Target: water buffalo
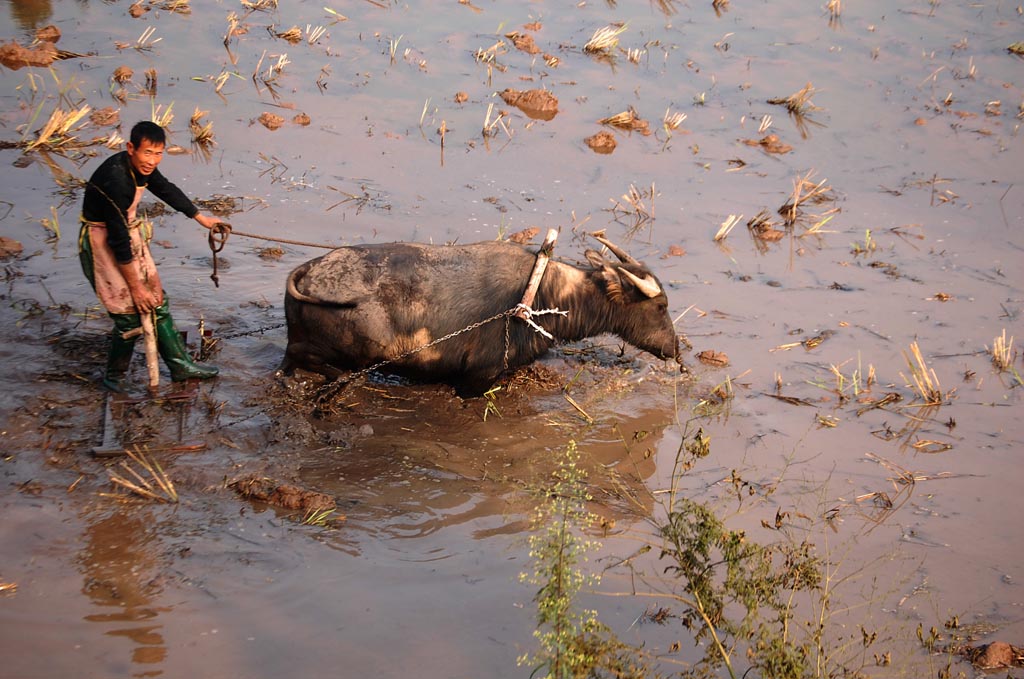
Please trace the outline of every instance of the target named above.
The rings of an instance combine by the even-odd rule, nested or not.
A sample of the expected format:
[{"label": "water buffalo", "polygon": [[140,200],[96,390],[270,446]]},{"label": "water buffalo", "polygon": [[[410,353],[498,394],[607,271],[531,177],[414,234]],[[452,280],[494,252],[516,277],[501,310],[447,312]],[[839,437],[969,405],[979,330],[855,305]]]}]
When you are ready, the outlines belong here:
[{"label": "water buffalo", "polygon": [[519,318],[501,317],[405,357],[405,353],[515,307],[520,302],[535,264],[536,251],[513,243],[496,241],[444,246],[409,243],[372,244],[339,248],[299,266],[288,276],[285,301],[288,343],[280,371],[289,375],[297,366],[333,378],[389,360],[380,371],[430,382],[444,382],[454,386],[460,395],[479,395],[493,384],[503,371],[531,363],[546,352],[557,340],[575,340],[610,332],[663,360],[678,357],[678,338],[667,310],[667,296],[651,270],[602,238],[621,262],[611,263],[595,250],[586,250],[587,268],[552,260],[544,273],[532,308],[536,310],[556,308],[568,313],[533,317],[554,339],[547,339]]}]

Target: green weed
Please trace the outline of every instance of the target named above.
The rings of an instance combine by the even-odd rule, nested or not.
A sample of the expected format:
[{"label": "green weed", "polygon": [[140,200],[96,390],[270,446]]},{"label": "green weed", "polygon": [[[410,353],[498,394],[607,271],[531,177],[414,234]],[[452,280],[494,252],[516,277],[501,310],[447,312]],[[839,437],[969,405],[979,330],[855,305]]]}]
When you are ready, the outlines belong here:
[{"label": "green weed", "polygon": [[535,653],[520,655],[519,664],[533,666],[531,676],[547,679],[580,679],[588,677],[647,677],[651,675],[642,651],[621,642],[598,619],[595,611],[578,607],[577,598],[583,586],[594,586],[599,583],[599,575],[586,575],[583,569],[588,554],[599,548],[599,542],[586,537],[586,532],[598,525],[598,518],[585,507],[592,499],[586,487],[586,473],[579,465],[579,454],[575,442],[570,441],[551,477],[551,485],[543,490],[544,500],[532,515],[532,523],[538,531],[529,538],[531,570],[520,574],[521,581],[539,587],[533,599],[537,606],[537,629],[533,633],[540,647]]}]

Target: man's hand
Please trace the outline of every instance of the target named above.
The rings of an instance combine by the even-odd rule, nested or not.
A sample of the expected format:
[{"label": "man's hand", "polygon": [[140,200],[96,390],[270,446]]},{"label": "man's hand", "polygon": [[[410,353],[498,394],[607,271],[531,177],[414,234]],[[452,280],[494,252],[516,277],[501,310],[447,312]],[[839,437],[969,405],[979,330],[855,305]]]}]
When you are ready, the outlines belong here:
[{"label": "man's hand", "polygon": [[141,314],[150,313],[162,303],[162,296],[144,286],[139,287],[131,290],[132,297],[137,311]]},{"label": "man's hand", "polygon": [[210,230],[215,225],[222,222],[221,220],[215,217],[206,215],[201,212],[195,215],[194,219],[204,227]]},{"label": "man's hand", "polygon": [[138,313],[143,314],[151,312],[163,302],[163,293],[158,274],[154,271],[152,275],[156,280],[144,281],[140,275],[137,263],[134,261],[123,264],[118,263],[118,267],[122,274],[129,289],[135,307]]}]

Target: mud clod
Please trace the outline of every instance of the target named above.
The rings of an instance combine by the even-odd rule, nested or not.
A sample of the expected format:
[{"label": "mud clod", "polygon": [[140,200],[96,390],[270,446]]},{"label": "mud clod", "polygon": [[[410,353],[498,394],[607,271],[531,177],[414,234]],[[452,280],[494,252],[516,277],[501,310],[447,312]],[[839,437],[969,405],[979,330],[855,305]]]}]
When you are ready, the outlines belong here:
[{"label": "mud clod", "polygon": [[58,53],[53,43],[44,41],[33,48],[25,48],[15,42],[7,43],[0,45],[0,64],[12,70],[17,70],[23,67],[31,66],[36,67],[49,67],[58,57]]},{"label": "mud clod", "polygon": [[558,99],[547,90],[535,89],[523,91],[508,88],[500,93],[501,98],[509,105],[517,107],[530,118],[545,120],[552,120],[558,112]]},{"label": "mud clod", "polygon": [[792,151],[792,146],[781,142],[780,138],[775,134],[769,134],[759,140],[747,139],[742,142],[749,146],[758,146],[767,153],[780,155]]},{"label": "mud clod", "polygon": [[539,227],[532,226],[509,235],[508,241],[524,245],[529,243],[537,236],[540,231]]},{"label": "mud clod", "polygon": [[729,365],[729,358],[725,353],[712,350],[703,350],[697,354],[697,359],[706,364],[717,367],[724,367]]},{"label": "mud clod", "polygon": [[23,251],[23,247],[21,243],[15,240],[5,236],[0,236],[0,261],[3,261],[15,258],[20,257]]},{"label": "mud clod", "polygon": [[299,510],[305,512],[336,508],[336,502],[331,496],[315,491],[304,489],[294,485],[284,483],[265,477],[252,477],[235,481],[229,485],[234,490],[243,498],[262,502],[277,507],[290,510]]},{"label": "mud clod", "polygon": [[974,648],[968,648],[963,652],[970,662],[980,669],[985,670],[993,670],[1024,666],[1024,648],[1015,647],[1005,642],[998,641]]},{"label": "mud clod", "polygon": [[285,120],[282,116],[268,112],[264,112],[257,120],[269,130],[276,130],[282,126]]},{"label": "mud clod", "polygon": [[542,51],[536,44],[532,36],[516,32],[506,33],[506,37],[512,40],[514,46],[518,49],[529,54],[537,54]]},{"label": "mud clod", "polygon": [[617,145],[614,135],[606,131],[601,131],[596,134],[586,138],[584,141],[594,152],[604,154],[609,154],[613,152]]}]

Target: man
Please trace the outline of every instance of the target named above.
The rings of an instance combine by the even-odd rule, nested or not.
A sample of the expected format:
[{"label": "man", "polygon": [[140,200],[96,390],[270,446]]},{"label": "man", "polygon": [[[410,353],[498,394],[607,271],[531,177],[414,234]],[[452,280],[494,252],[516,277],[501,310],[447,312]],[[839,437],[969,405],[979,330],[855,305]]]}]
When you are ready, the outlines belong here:
[{"label": "man", "polygon": [[159,352],[174,381],[211,378],[219,374],[216,367],[198,365],[192,361],[169,312],[168,302],[149,248],[151,225],[136,215],[142,193],[147,189],[171,207],[209,229],[219,221],[215,218],[202,214],[186,195],[157,170],[166,146],[165,130],[153,122],[141,121],[132,128],[126,150],[113,155],[99,166],[90,179],[85,190],[79,238],[79,253],[83,271],[114,322],[103,386],[117,392],[126,391],[124,379],[129,367],[137,335],[126,339],[123,335],[141,326],[139,313],[153,314]]}]

